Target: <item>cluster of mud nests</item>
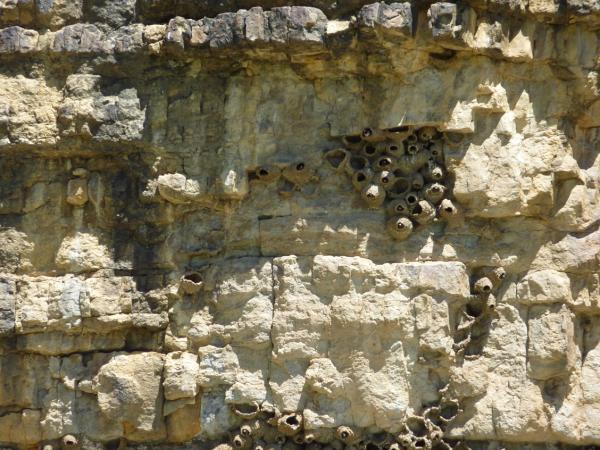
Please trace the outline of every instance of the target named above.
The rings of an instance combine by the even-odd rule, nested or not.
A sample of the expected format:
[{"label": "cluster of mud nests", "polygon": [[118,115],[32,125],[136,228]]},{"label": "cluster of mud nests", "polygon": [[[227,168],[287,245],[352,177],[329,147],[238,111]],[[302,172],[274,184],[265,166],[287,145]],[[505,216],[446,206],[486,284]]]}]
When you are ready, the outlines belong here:
[{"label": "cluster of mud nests", "polygon": [[304,447],[313,450],[464,450],[469,448],[459,442],[446,442],[443,437],[445,427],[461,412],[458,402],[451,400],[444,400],[445,392],[442,392],[442,400],[439,405],[426,408],[421,415],[410,415],[404,420],[399,433],[370,433],[360,429],[346,426],[312,430],[304,428],[303,415],[299,412],[282,414],[267,405],[233,405],[233,412],[244,420],[242,426],[233,433],[229,442],[217,446],[214,450],[244,450],[248,449],[259,450],[299,450]]},{"label": "cluster of mud nests", "polygon": [[424,225],[439,218],[445,218],[457,214],[457,209],[449,197],[449,186],[446,168],[444,164],[444,149],[446,145],[455,146],[462,144],[462,135],[454,133],[441,133],[435,127],[426,126],[418,128],[405,126],[383,130],[365,128],[360,135],[347,136],[343,139],[345,147],[327,151],[323,157],[336,172],[343,173],[350,177],[353,185],[369,208],[385,208],[387,215],[387,229],[391,236],[398,240],[406,239],[416,227]]}]

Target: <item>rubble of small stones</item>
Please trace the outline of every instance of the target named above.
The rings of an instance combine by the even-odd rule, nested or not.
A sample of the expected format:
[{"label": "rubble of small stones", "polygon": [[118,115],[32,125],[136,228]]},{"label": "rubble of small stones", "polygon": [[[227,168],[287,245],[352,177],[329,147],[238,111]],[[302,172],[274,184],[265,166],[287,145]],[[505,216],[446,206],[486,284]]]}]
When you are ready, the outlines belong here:
[{"label": "rubble of small stones", "polygon": [[15,450],[213,449],[224,450],[425,450],[589,448],[600,445],[600,66],[600,6],[589,0],[467,0],[456,2],[281,1],[101,0],[0,0],[0,317],[0,448]]}]

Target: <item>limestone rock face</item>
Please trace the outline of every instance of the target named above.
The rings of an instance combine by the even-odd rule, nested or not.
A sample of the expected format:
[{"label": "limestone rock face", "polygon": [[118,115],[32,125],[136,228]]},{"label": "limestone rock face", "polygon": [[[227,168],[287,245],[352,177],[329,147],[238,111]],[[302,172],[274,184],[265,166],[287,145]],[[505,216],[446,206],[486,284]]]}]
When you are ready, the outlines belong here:
[{"label": "limestone rock face", "polygon": [[210,448],[248,450],[441,450],[600,447],[600,131],[599,42],[600,6],[593,0],[398,2],[304,0],[299,2],[228,0],[0,0],[0,395],[0,446],[13,449]]},{"label": "limestone rock face", "polygon": [[187,397],[195,397],[198,392],[198,385],[197,380],[199,369],[196,355],[186,352],[180,353],[174,352],[167,355],[165,365],[163,387],[164,385],[164,395],[167,400],[175,400]]},{"label": "limestone rock face", "polygon": [[163,393],[161,387],[161,375],[163,370],[164,360],[160,354],[152,353],[136,353],[132,354],[117,354],[101,367],[93,382],[97,394],[99,411],[114,430],[117,437],[121,433],[128,439],[134,441],[149,441],[164,438],[166,434],[162,414]]}]

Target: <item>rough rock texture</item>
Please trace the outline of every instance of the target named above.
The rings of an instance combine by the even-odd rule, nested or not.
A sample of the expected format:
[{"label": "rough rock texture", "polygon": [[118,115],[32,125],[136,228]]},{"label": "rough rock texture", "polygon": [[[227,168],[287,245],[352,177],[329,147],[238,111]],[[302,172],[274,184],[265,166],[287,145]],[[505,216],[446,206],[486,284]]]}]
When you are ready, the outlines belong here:
[{"label": "rough rock texture", "polygon": [[0,447],[15,448],[122,450],[127,447],[198,448],[281,450],[342,450],[546,448],[600,445],[600,169],[599,3],[591,0],[464,0],[454,3],[307,0],[303,3],[263,0],[260,6],[245,0],[0,0]]}]

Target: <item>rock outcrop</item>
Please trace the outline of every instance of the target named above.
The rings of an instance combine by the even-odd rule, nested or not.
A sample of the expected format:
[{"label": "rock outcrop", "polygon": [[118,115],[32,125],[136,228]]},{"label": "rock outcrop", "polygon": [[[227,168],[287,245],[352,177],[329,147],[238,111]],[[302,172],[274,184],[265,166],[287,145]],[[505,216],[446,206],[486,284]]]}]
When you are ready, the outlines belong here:
[{"label": "rock outcrop", "polygon": [[0,313],[0,446],[17,449],[187,448],[278,450],[442,450],[476,448],[539,448],[600,445],[600,65],[600,6],[593,0],[542,0],[375,3],[360,0],[285,2],[158,0],[0,0]]}]

